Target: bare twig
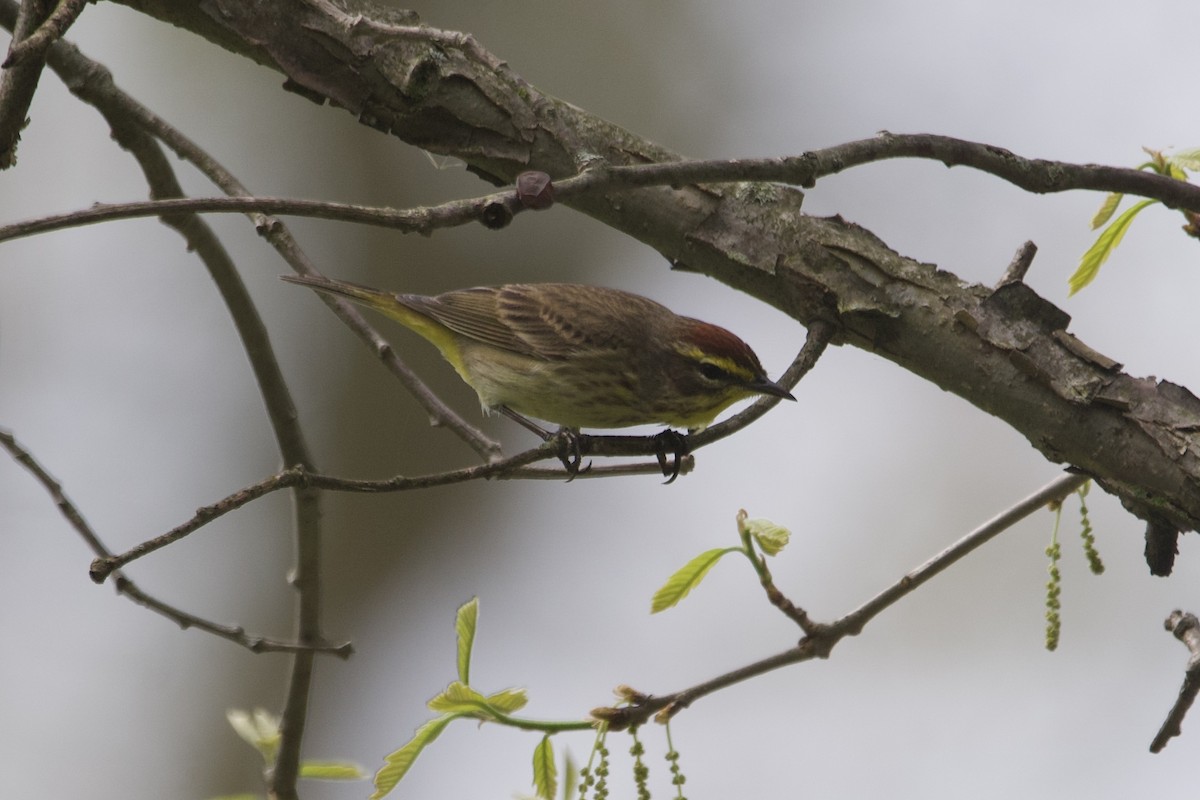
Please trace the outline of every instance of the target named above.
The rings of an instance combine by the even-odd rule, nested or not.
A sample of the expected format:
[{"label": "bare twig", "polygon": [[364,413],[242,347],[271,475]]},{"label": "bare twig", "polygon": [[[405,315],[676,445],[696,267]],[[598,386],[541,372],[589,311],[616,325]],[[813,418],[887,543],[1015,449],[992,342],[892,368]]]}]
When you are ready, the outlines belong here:
[{"label": "bare twig", "polygon": [[1002,277],[998,285],[1002,285],[1010,283],[1023,281],[1037,252],[1037,245],[1031,241],[1026,241],[1017,251]]},{"label": "bare twig", "polygon": [[519,208],[514,192],[510,191],[444,203],[436,206],[401,210],[332,202],[284,198],[237,196],[205,198],[179,198],[94,205],[86,209],[36,218],[0,227],[0,241],[13,239],[112,221],[164,216],[169,214],[194,213],[278,214],[371,225],[398,230],[402,232],[427,234],[436,229],[454,227],[481,220],[486,208],[498,203]]},{"label": "bare twig", "polygon": [[[368,323],[354,304],[342,298],[322,293],[319,298],[325,302],[351,331],[356,334],[427,412],[431,425],[445,427],[465,442],[478,454],[491,463],[504,459],[500,443],[490,438],[443,402],[398,356],[392,346]],[[320,276],[316,269],[298,270],[300,274]]]},{"label": "bare twig", "polygon": [[[49,49],[50,65],[73,92],[91,104],[108,109],[108,115],[119,117],[127,127],[136,125],[175,151],[177,155],[193,164],[231,197],[201,200],[200,203],[226,204],[225,210],[250,213],[258,231],[296,271],[302,274],[320,274],[298,246],[286,226],[276,219],[258,212],[273,210],[270,204],[261,205],[229,171],[181,132],[116,87],[108,70],[98,63],[86,58],[71,44],[59,40]],[[433,424],[446,427],[483,457],[493,459],[500,455],[500,445],[470,424],[436,397],[395,354],[356,309],[346,308],[338,312],[349,327],[377,352],[385,365],[428,412]],[[166,211],[176,214],[187,212],[196,201],[187,197],[128,204],[145,212],[137,216],[161,216],[162,212],[150,212],[158,204],[167,203]],[[471,201],[447,204],[437,213],[451,217],[457,214],[468,214]],[[359,213],[403,216],[405,212],[342,206],[348,215]],[[0,24],[10,24],[9,15],[16,16],[12,3],[0,2]],[[10,234],[25,235],[28,231],[19,223],[14,226],[3,226]],[[301,205],[327,205],[301,201],[284,201]]]},{"label": "bare twig", "polygon": [[[238,491],[215,503],[201,508],[186,522],[119,555],[95,559],[89,573],[94,582],[103,583],[115,570],[187,536],[217,518],[277,490],[297,486],[362,493],[383,493],[431,488],[481,479],[562,479],[563,471],[531,469],[528,464],[558,455],[558,441],[551,440],[516,455],[484,464],[418,477],[397,476],[383,480],[349,480],[315,473],[300,466],[293,467]],[[653,436],[588,435],[579,437],[581,456],[633,456],[656,455],[660,446]],[[694,463],[692,451],[744,428],[774,406],[776,398],[760,398],[750,408],[707,430],[686,437],[689,453],[681,462],[681,474],[690,471]],[[818,322],[811,326],[804,347],[779,381],[790,390],[815,365],[833,333],[833,326]],[[633,464],[604,468],[590,468],[578,473],[577,477],[602,477],[657,472],[662,468],[657,464]]]},{"label": "bare twig", "polygon": [[830,624],[817,624],[807,620],[806,634],[795,647],[683,690],[663,696],[639,695],[643,700],[624,707],[599,709],[592,713],[615,729],[642,724],[654,714],[658,721],[665,721],[698,699],[734,684],[788,665],[829,656],[834,646],[843,638],[859,634],[874,617],[977,548],[1049,503],[1062,500],[1087,480],[1086,476],[1067,474],[1056,479],[1029,497],[993,518],[929,560],[853,611]]},{"label": "bare twig", "polygon": [[[16,152],[21,132],[27,123],[27,115],[45,62],[39,57],[31,57],[23,63],[0,70],[0,171],[16,164]],[[18,10],[14,2],[5,9],[8,13],[3,23],[13,32],[13,45],[19,44],[33,34],[50,12],[51,0],[23,0]]]},{"label": "bare twig", "polygon": [[[211,505],[200,508],[189,520],[159,536],[147,540],[119,555],[94,560],[89,575],[98,583],[104,582],[113,571],[191,534],[216,518],[280,489],[296,486],[362,493],[384,493],[431,488],[481,479],[561,479],[564,472],[557,470],[537,470],[527,467],[531,463],[558,455],[558,441],[551,440],[516,455],[485,464],[417,477],[396,476],[385,480],[353,480],[318,474],[296,466],[242,489]],[[660,445],[653,436],[587,435],[578,438],[581,456],[637,456],[657,454]],[[693,467],[692,451],[744,428],[774,406],[777,399],[763,397],[743,412],[707,430],[685,437],[689,453],[681,463],[681,475]],[[828,343],[834,328],[823,323],[814,323],[810,328],[805,345],[779,382],[790,389],[813,367]],[[659,464],[633,464],[606,468],[589,468],[578,473],[577,477],[607,477],[661,471]]]},{"label": "bare twig", "polygon": [[[554,198],[563,201],[610,189],[703,183],[713,184],[752,181],[769,181],[811,187],[819,179],[856,166],[897,158],[921,158],[940,161],[947,166],[967,166],[992,174],[1032,193],[1053,193],[1077,190],[1120,192],[1159,200],[1169,207],[1200,212],[1200,186],[1140,170],[1025,158],[998,147],[932,134],[885,134],[784,158],[681,161],[621,166],[596,165],[580,174],[554,182]],[[100,205],[87,209],[0,226],[0,241],[106,221],[161,215],[170,212],[246,213],[252,211],[325,218],[423,233],[478,221],[487,225],[498,208],[505,219],[526,209],[512,189],[429,207],[402,210],[281,198],[195,198],[160,204],[141,202]]]},{"label": "bare twig", "polygon": [[61,38],[82,12],[89,0],[59,0],[58,4],[50,14],[32,34],[18,41],[14,38],[6,58],[0,67],[7,68],[24,63],[44,60],[47,48],[55,41]]},{"label": "bare twig", "polygon": [[[791,364],[779,379],[779,383],[790,391],[814,367],[836,332],[834,325],[818,320],[810,324],[804,344]],[[740,431],[772,409],[780,402],[780,398],[766,395],[757,398],[754,403],[729,419],[686,437],[689,449],[694,450]]]},{"label": "bare twig", "polygon": [[1167,745],[1170,739],[1182,734],[1182,722],[1200,692],[1200,620],[1193,614],[1175,609],[1164,622],[1164,627],[1186,646],[1190,654],[1186,665],[1184,677],[1177,699],[1150,746],[1150,751],[1154,753],[1162,751]]},{"label": "bare twig", "polygon": [[[231,258],[207,224],[195,214],[171,214],[162,217],[163,223],[179,232],[205,265],[226,305],[249,360],[285,463],[313,464],[297,420],[297,414],[265,328]],[[299,486],[295,493],[297,562],[291,573],[297,596],[296,648],[292,655],[292,671],[281,721],[281,739],[272,776],[273,794],[286,798],[295,797],[295,785],[299,772],[299,755],[315,653],[324,640],[319,628],[320,596],[319,569],[320,541],[319,492]],[[126,97],[115,90],[106,69],[83,58],[75,49],[58,42],[48,48],[48,61],[75,94],[94,106],[108,121],[115,139],[136,158],[146,177],[153,198],[178,197],[183,193],[171,166],[155,138],[142,125],[140,119],[127,113]]]},{"label": "bare twig", "polygon": [[[558,443],[552,440],[502,460],[424,476],[411,477],[397,476],[382,480],[356,480],[315,473],[300,466],[289,468],[250,486],[245,487],[210,505],[199,508],[192,517],[169,531],[141,543],[118,555],[105,555],[94,560],[88,573],[94,582],[102,583],[118,569],[185,537],[224,515],[275,491],[296,487],[369,494],[425,489],[484,479],[564,479],[565,473],[561,470],[530,469],[528,464],[558,456]],[[655,445],[653,437],[582,437],[586,455],[653,455]],[[607,477],[618,475],[661,473],[661,466],[653,462],[579,471],[576,478]],[[690,470],[693,461],[685,459],[683,473]]]},{"label": "bare twig", "polygon": [[[228,640],[253,652],[285,652],[316,651],[330,653],[346,659],[353,652],[350,642],[305,644],[278,640],[256,635],[247,634],[241,626],[222,625],[181,610],[155,598],[141,590],[131,579],[118,571],[113,574],[117,593],[173,621],[183,629],[195,628]],[[93,553],[100,558],[108,558],[111,554],[71,500],[67,497],[60,484],[28,451],[18,443],[11,431],[0,429],[0,446],[7,450],[13,459],[27,469],[46,490],[62,515],[83,539]]]}]

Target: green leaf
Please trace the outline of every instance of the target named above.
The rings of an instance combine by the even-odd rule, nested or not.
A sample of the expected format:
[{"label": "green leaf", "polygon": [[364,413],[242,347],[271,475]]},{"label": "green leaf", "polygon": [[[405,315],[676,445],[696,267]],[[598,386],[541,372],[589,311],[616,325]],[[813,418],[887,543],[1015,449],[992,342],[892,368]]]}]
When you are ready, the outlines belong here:
[{"label": "green leaf", "polygon": [[680,602],[690,591],[696,587],[722,556],[732,552],[739,552],[741,548],[717,548],[701,553],[672,575],[662,587],[653,595],[651,613],[657,613],[672,607]]},{"label": "green leaf", "polygon": [[239,737],[256,748],[261,737],[250,713],[242,709],[227,709],[226,714],[227,720]]},{"label": "green leaf", "polygon": [[367,778],[366,774],[359,765],[349,762],[327,761],[303,761],[300,767],[300,777],[308,779],[333,780],[359,780]]},{"label": "green leaf", "polygon": [[1168,176],[1174,179],[1186,182],[1187,180],[1187,173],[1182,167],[1173,160],[1168,160],[1166,166]]},{"label": "green leaf", "polygon": [[1124,197],[1124,193],[1109,193],[1105,198],[1100,208],[1091,221],[1091,228],[1094,230],[1099,228],[1109,221]]},{"label": "green leaf", "polygon": [[428,707],[435,712],[465,714],[474,714],[487,705],[487,699],[478,692],[458,681],[453,681],[440,693],[427,702]]},{"label": "green leaf", "polygon": [[537,798],[548,800],[553,800],[557,789],[557,771],[554,759],[553,745],[549,734],[546,734],[536,747],[533,756],[533,782]]},{"label": "green leaf", "polygon": [[518,711],[526,705],[528,701],[526,690],[522,688],[509,688],[488,696],[485,701],[490,706],[505,714],[510,714]]},{"label": "green leaf", "polygon": [[258,750],[268,764],[273,763],[281,737],[278,719],[268,711],[257,707],[252,713],[241,709],[230,709],[226,711],[226,718],[239,737]]},{"label": "green leaf", "polygon": [[1149,205],[1159,202],[1155,200],[1144,200],[1124,212],[1100,234],[1096,241],[1081,259],[1080,265],[1068,281],[1071,295],[1076,293],[1094,280],[1101,266],[1119,244],[1137,213]]},{"label": "green leaf", "polygon": [[461,715],[455,714],[447,714],[426,722],[416,732],[411,740],[398,750],[385,757],[385,764],[376,774],[374,780],[375,790],[369,800],[379,800],[392,791],[410,768],[424,748],[434,741],[450,723]]},{"label": "green leaf", "polygon": [[1200,148],[1196,148],[1176,153],[1168,157],[1169,162],[1185,170],[1196,172],[1200,172]]},{"label": "green leaf", "polygon": [[760,549],[766,554],[772,556],[776,555],[786,547],[790,538],[790,530],[765,519],[749,519],[740,523],[754,539]]},{"label": "green leaf", "polygon": [[477,625],[478,611],[478,598],[476,597],[459,607],[457,612],[455,627],[457,635],[457,667],[459,680],[464,684],[469,685],[470,662]]},{"label": "green leaf", "polygon": [[578,786],[579,778],[579,769],[569,751],[564,754],[564,775],[562,783],[562,800],[571,800],[575,797]]}]

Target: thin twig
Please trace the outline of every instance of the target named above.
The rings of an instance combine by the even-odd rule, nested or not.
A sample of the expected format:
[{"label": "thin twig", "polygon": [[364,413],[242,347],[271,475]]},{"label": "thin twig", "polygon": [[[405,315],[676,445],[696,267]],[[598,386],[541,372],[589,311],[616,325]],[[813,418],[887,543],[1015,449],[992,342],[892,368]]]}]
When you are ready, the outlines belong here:
[{"label": "thin twig", "polygon": [[[89,573],[94,582],[101,583],[115,570],[185,537],[217,518],[277,490],[295,486],[361,493],[384,493],[425,489],[483,479],[547,479],[564,477],[563,471],[532,469],[528,465],[540,460],[558,456],[558,441],[552,440],[515,455],[483,464],[417,477],[396,476],[382,480],[352,480],[314,473],[300,466],[295,466],[238,491],[213,504],[202,507],[188,520],[167,532],[141,543],[119,555],[95,559]],[[657,455],[660,445],[654,436],[586,435],[578,439],[581,455],[591,457]],[[685,437],[689,452],[681,461],[680,474],[687,474],[694,465],[692,451],[740,430],[774,406],[773,398],[762,398],[743,412],[705,431]],[[805,344],[779,382],[790,390],[815,364],[833,335],[834,327],[818,321],[810,327]],[[575,477],[606,477],[645,473],[662,469],[658,464],[634,464],[584,470]]]},{"label": "thin twig", "polygon": [[87,208],[65,213],[40,217],[0,227],[0,241],[108,222],[185,213],[257,213],[319,218],[328,220],[371,225],[411,233],[427,234],[436,229],[454,227],[481,220],[484,210],[494,203],[518,206],[512,190],[478,197],[447,202],[436,206],[407,209],[396,209],[301,199],[242,196],[169,199],[96,204]]},{"label": "thin twig", "polygon": [[[28,121],[27,116],[45,63],[40,57],[28,58],[25,63],[0,70],[0,171],[16,164],[16,152],[21,133]],[[51,0],[23,0],[18,9],[15,3],[9,3],[0,11],[4,16],[2,23],[13,32],[12,43],[18,44],[33,34],[50,12]]]},{"label": "thin twig", "polygon": [[[780,378],[778,382],[790,391],[794,389],[798,383],[815,366],[838,329],[832,324],[819,319],[810,324],[804,345]],[[726,420],[686,437],[689,449],[694,450],[734,434],[758,419],[781,402],[779,397],[764,395],[744,410]]]},{"label": "thin twig", "polygon": [[[228,309],[249,360],[284,462],[311,467],[312,463],[295,408],[265,328],[232,259],[206,222],[195,214],[164,215],[161,222],[180,233],[205,266]],[[287,685],[287,697],[281,718],[281,738],[272,777],[272,791],[277,797],[294,798],[299,769],[299,751],[304,729],[316,649],[325,641],[320,629],[320,494],[306,487],[298,487],[293,496],[296,509],[296,563],[290,574],[297,598],[296,640],[300,646],[292,654],[292,674]],[[134,156],[146,177],[152,198],[177,197],[183,194],[173,169],[157,141],[136,116],[127,113],[127,97],[116,91],[105,68],[84,58],[74,49],[59,41],[48,48],[47,63],[61,74],[72,92],[95,107],[110,125],[115,139]]]},{"label": "thin twig", "polygon": [[[196,531],[218,518],[272,492],[294,487],[373,494],[432,488],[482,479],[497,479],[525,477],[545,478],[540,471],[532,475],[525,475],[521,469],[537,461],[557,456],[558,442],[550,441],[502,460],[419,477],[396,476],[382,480],[354,480],[311,472],[302,466],[294,466],[250,486],[245,487],[213,504],[199,508],[191,518],[167,532],[143,542],[118,555],[110,555],[93,560],[89,573],[93,581],[101,584],[116,570],[179,540]],[[645,437],[630,437],[644,441],[640,455],[645,455],[652,445]],[[566,473],[556,471],[560,480]]]},{"label": "thin twig", "polygon": [[881,612],[981,546],[1025,518],[1052,502],[1059,502],[1088,481],[1088,476],[1075,473],[1068,473],[1057,478],[1027,498],[999,514],[912,571],[854,611],[834,623],[834,627],[843,628],[851,635],[857,635],[865,625]]},{"label": "thin twig", "polygon": [[[219,624],[179,609],[147,594],[122,572],[118,571],[113,574],[117,593],[173,621],[182,629],[195,628],[228,640],[253,652],[283,652],[316,651],[332,654],[344,659],[353,652],[350,642],[306,644],[283,641],[246,633],[242,627]],[[62,515],[81,537],[93,553],[100,558],[111,557],[111,553],[63,490],[60,483],[17,441],[11,431],[0,429],[0,445],[43,486]]]},{"label": "thin twig", "polygon": [[[356,480],[315,473],[296,466],[241,489],[213,504],[202,507],[187,521],[116,556],[95,559],[88,573],[95,582],[102,583],[115,570],[185,537],[221,516],[275,491],[295,486],[304,486],[318,489],[359,493],[385,493],[426,489],[484,479],[562,479],[567,475],[560,470],[531,469],[528,465],[544,459],[559,457],[559,442],[554,439],[509,457],[482,464],[417,477],[397,476],[380,480]],[[661,446],[655,436],[583,435],[578,438],[581,456],[608,457],[657,455]],[[772,406],[760,400],[744,412],[706,431],[685,437],[690,452],[682,457],[680,474],[687,474],[694,466],[693,451],[744,427]],[[832,327],[821,324],[811,326],[805,346],[780,381],[790,389],[813,365],[826,345]],[[659,472],[659,464],[631,464],[611,467],[592,468],[578,472],[576,478],[602,477]],[[717,436],[705,435],[715,429]]]},{"label": "thin twig", "polygon": [[[503,451],[499,442],[489,437],[442,401],[399,357],[394,349],[366,320],[354,304],[342,298],[322,293],[320,297],[352,332],[360,338],[374,354],[426,411],[431,425],[450,430],[487,461],[496,462],[503,459]],[[315,276],[322,275],[316,269],[300,270],[300,274]]]},{"label": "thin twig", "polygon": [[665,721],[697,700],[721,689],[782,667],[818,658],[827,658],[836,644],[847,636],[858,635],[877,615],[974,550],[1049,503],[1062,500],[1086,481],[1087,476],[1068,474],[1056,479],[1032,495],[985,523],[897,581],[858,608],[830,624],[809,623],[813,632],[806,634],[795,647],[683,690],[662,696],[641,695],[642,701],[624,707],[599,709],[592,714],[616,729],[642,724],[653,715],[660,722]]},{"label": "thin twig", "polygon": [[[181,158],[191,163],[231,197],[201,200],[201,203],[227,204],[227,210],[250,214],[257,230],[299,274],[320,274],[296,243],[286,225],[262,212],[271,210],[270,204],[261,205],[237,178],[187,136],[115,86],[110,73],[104,66],[85,57],[70,42],[58,41],[49,49],[50,63],[71,91],[90,103],[103,106],[130,125],[136,124],[170,148]],[[358,310],[347,306],[338,312],[344,322],[377,353],[385,365],[427,411],[433,424],[447,428],[485,458],[494,459],[500,456],[500,446],[443,403],[387,345],[384,339],[367,323]],[[168,203],[167,211],[180,214],[190,210],[191,197],[129,204],[148,212],[159,203]],[[470,216],[471,200],[440,206],[437,214]],[[407,213],[342,205],[351,216],[357,213],[402,216]],[[15,5],[0,0],[0,24],[9,24],[5,14],[15,15]],[[21,233],[23,223],[2,227],[5,231]],[[299,205],[326,205],[288,200]],[[419,219],[421,210],[412,213]]]},{"label": "thin twig", "polygon": [[1193,614],[1175,609],[1164,622],[1164,627],[1168,630],[1187,647],[1189,654],[1183,681],[1177,699],[1150,746],[1150,752],[1157,753],[1164,749],[1171,738],[1181,735],[1183,721],[1200,691],[1200,620]]},{"label": "thin twig", "polygon": [[[762,159],[730,159],[596,167],[554,183],[555,198],[562,201],[613,189],[700,183],[712,184],[751,181],[768,181],[811,187],[820,179],[856,166],[897,158],[921,158],[939,161],[948,166],[967,166],[992,174],[1032,193],[1053,193],[1078,190],[1118,192],[1161,200],[1166,206],[1200,213],[1200,186],[1140,170],[1024,158],[998,147],[938,135],[885,133],[875,138],[851,142],[791,157]],[[110,204],[0,226],[0,241],[98,222],[160,215],[173,212],[245,213],[255,211],[333,219],[426,234],[438,229],[494,219],[488,212],[497,208],[510,215],[526,210],[512,189],[434,206],[402,210],[281,198],[196,198],[159,205],[142,202]]]},{"label": "thin twig", "polygon": [[738,515],[738,522],[740,534],[743,544],[742,550],[751,562],[769,602],[800,627],[806,635],[815,636],[824,633],[824,626],[814,624],[806,611],[788,598],[776,585],[765,555],[758,552],[752,545],[751,531],[745,525],[746,513],[743,509]]},{"label": "thin twig", "polygon": [[46,51],[53,42],[61,38],[82,12],[89,0],[58,0],[58,4],[36,31],[19,41],[14,40],[4,61],[0,66],[6,68],[36,60],[44,60]]},{"label": "thin twig", "polygon": [[1037,252],[1037,245],[1031,241],[1026,241],[1016,252],[997,286],[1023,281]]}]

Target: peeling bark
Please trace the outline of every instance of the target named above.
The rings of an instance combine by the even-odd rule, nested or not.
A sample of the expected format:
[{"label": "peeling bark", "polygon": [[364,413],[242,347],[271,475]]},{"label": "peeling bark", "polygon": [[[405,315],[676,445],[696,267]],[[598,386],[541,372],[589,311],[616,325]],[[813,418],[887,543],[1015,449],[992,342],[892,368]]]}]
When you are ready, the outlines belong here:
[{"label": "peeling bark", "polygon": [[[838,326],[838,341],[872,351],[1007,422],[1049,459],[1090,475],[1156,531],[1154,573],[1169,573],[1176,532],[1200,527],[1200,401],[1185,388],[1166,381],[1134,377],[1066,331],[1071,317],[1016,279],[993,288],[963,282],[950,272],[900,256],[868,231],[841,219],[803,216],[801,191],[771,183],[605,191],[567,204],[658,249],[675,267],[705,273],[776,307],[804,324],[820,318]],[[535,89],[467,35],[422,27],[411,14],[358,5],[353,11],[326,0],[128,0],[127,5],[185,28],[283,73],[288,89],[347,110],[362,122],[419,147],[465,160],[473,171],[496,183],[511,183],[519,172],[533,168],[563,179],[595,163],[632,164],[678,160],[680,156]]]}]

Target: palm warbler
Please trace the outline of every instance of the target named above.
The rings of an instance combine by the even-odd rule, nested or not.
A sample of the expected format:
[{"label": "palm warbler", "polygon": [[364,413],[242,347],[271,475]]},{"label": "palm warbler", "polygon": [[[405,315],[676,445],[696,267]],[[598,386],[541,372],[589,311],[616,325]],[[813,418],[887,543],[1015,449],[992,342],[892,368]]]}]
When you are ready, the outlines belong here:
[{"label": "palm warbler", "polygon": [[503,409],[570,428],[613,428],[658,423],[677,428],[702,429],[732,403],[759,393],[795,400],[786,389],[768,379],[755,353],[740,338],[718,326],[677,315],[655,301],[619,290],[591,286],[556,283],[469,288],[432,296],[384,292],[345,282],[306,276],[282,276],[283,280],[347,298],[383,313],[430,341],[478,395],[485,412]]}]

